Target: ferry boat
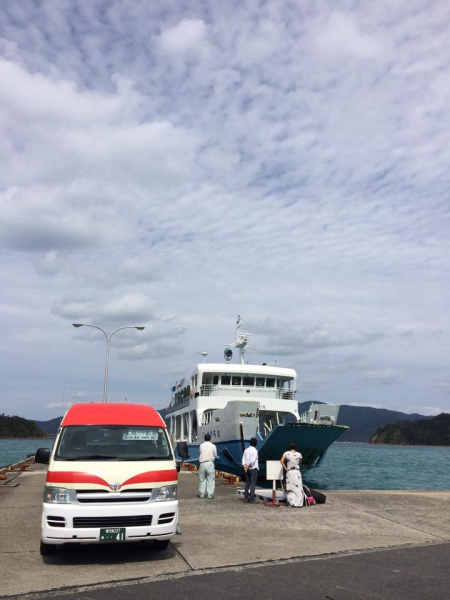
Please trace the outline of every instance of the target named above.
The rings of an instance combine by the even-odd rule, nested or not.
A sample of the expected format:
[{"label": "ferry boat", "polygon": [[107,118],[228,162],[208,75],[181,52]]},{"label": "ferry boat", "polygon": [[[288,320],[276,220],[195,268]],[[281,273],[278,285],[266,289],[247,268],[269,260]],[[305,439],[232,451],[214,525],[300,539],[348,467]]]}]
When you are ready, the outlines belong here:
[{"label": "ferry boat", "polygon": [[[337,424],[339,405],[321,404],[312,404],[307,412],[299,414],[296,396],[297,374],[294,369],[264,364],[249,364],[244,360],[249,334],[241,332],[241,319],[238,315],[235,341],[224,349],[224,363],[206,363],[207,352],[203,352],[204,362],[197,365],[191,376],[181,380],[172,387],[172,398],[164,416],[178,461],[198,464],[199,446],[203,441],[206,433],[211,434],[211,441],[216,445],[218,456],[215,462],[216,470],[243,476],[242,455],[252,437],[256,438],[260,465],[259,477],[265,479],[266,460],[280,460],[291,441],[295,442],[303,457],[303,467],[312,468],[320,465],[329,446],[343,434],[349,427]],[[239,363],[232,363],[233,347],[239,351]]]}]

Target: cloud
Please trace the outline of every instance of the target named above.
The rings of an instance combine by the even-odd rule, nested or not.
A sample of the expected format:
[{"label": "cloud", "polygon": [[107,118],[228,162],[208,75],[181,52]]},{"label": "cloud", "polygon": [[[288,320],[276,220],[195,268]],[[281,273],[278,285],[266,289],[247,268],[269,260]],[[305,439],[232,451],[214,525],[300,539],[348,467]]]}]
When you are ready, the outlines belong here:
[{"label": "cloud", "polygon": [[99,304],[96,300],[90,299],[73,300],[68,298],[60,302],[53,308],[52,313],[62,317],[76,322],[83,320],[114,323],[121,322],[139,325],[148,321],[155,319],[155,313],[151,301],[147,296],[137,293],[122,296]]},{"label": "cloud", "polygon": [[205,41],[207,30],[206,26],[203,20],[197,19],[184,19],[174,26],[163,30],[159,37],[160,48],[164,53],[177,55],[186,53],[203,45]]},{"label": "cloud", "polygon": [[371,32],[370,33],[362,31],[360,25],[352,14],[342,12],[338,11],[334,11],[323,23],[322,19],[311,28],[311,35],[314,46],[323,54],[334,60],[351,57],[363,59],[374,59],[378,57],[387,50],[383,38],[378,37]]},{"label": "cloud", "polygon": [[444,374],[441,378],[437,378],[434,380],[434,384],[436,388],[440,391],[445,394],[450,394],[450,375],[448,374]]},{"label": "cloud", "polygon": [[210,361],[222,361],[224,343],[233,341],[236,314],[244,316],[243,330],[251,334],[246,359],[296,367],[302,387],[320,387],[320,400],[381,403],[400,409],[414,404],[445,408],[449,333],[448,303],[449,209],[449,49],[445,26],[449,12],[443,4],[424,5],[402,1],[387,8],[378,4],[297,5],[284,0],[254,4],[127,2],[112,0],[108,3],[29,3],[0,3],[0,277],[2,281],[0,371],[3,401],[35,406],[26,396],[42,384],[42,402],[58,404],[64,387],[101,399],[103,359],[99,344],[80,344],[79,340],[100,341],[99,332],[72,329],[71,322],[82,321],[112,329],[126,325],[146,325],[144,332],[123,331],[117,338],[110,398],[162,402],[161,393],[172,382],[171,371],[188,373],[206,350]]},{"label": "cloud", "polygon": [[431,416],[436,416],[442,413],[448,413],[450,412],[448,408],[444,408],[432,406],[420,405],[411,405],[405,412],[412,413],[417,413],[422,415]]},{"label": "cloud", "polygon": [[399,384],[403,382],[403,378],[401,374],[394,371],[390,369],[379,371],[371,371],[367,372],[365,378],[368,383],[375,385],[394,385]]},{"label": "cloud", "polygon": [[308,350],[313,350],[334,347],[357,346],[370,344],[382,338],[383,333],[372,331],[360,331],[339,327],[329,324],[323,324],[314,326],[291,325],[283,321],[270,318],[262,322],[251,322],[255,331],[263,333],[266,337],[267,341],[263,348],[267,351],[280,355],[296,354]]}]

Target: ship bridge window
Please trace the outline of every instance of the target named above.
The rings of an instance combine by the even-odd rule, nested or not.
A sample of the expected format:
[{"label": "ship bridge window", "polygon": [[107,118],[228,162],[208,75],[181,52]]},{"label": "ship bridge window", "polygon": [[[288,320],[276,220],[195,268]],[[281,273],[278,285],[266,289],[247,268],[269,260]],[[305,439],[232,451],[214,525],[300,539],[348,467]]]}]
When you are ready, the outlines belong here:
[{"label": "ship bridge window", "polygon": [[258,377],[256,379],[256,386],[259,387],[264,387],[264,378]]},{"label": "ship bridge window", "polygon": [[206,373],[206,371],[203,375],[202,383],[205,385],[211,385],[212,383],[212,373]]},{"label": "ship bridge window", "polygon": [[231,377],[227,375],[222,375],[221,378],[221,384],[224,385],[230,385],[231,381]]},{"label": "ship bridge window", "polygon": [[212,420],[212,416],[213,412],[211,411],[207,411],[203,413],[201,420],[201,423],[204,427],[204,425],[208,425]]},{"label": "ship bridge window", "polygon": [[255,377],[245,376],[243,378],[243,385],[246,386],[254,386],[255,381]]},{"label": "ship bridge window", "polygon": [[188,440],[189,430],[189,413],[186,413],[182,415],[182,439],[184,440]]},{"label": "ship bridge window", "polygon": [[232,385],[235,386],[240,386],[241,384],[241,377],[239,376],[233,376],[232,379]]},{"label": "ship bridge window", "polygon": [[212,383],[215,385],[217,385],[219,382],[219,376],[214,374]]},{"label": "ship bridge window", "polygon": [[271,388],[275,387],[275,379],[273,378],[266,378],[266,387],[271,387]]},{"label": "ship bridge window", "polygon": [[195,442],[197,439],[197,420],[196,411],[194,410],[195,411],[191,411],[191,442]]}]

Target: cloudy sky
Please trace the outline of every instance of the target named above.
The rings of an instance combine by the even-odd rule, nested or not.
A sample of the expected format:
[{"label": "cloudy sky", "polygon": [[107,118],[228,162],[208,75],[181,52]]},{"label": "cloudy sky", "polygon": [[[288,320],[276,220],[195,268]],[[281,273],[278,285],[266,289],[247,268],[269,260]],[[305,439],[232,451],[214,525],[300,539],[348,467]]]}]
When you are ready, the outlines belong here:
[{"label": "cloudy sky", "polygon": [[76,322],[97,325],[109,333],[120,327],[142,325],[146,330],[120,330],[111,339],[108,399],[168,406],[171,386],[202,360],[201,351],[208,351],[207,361],[223,361],[223,345],[233,341],[237,314],[243,316],[242,330],[251,334],[247,361],[294,367],[298,373],[298,399],[380,407],[431,415],[450,410],[449,319],[450,145],[450,4],[441,0],[408,0],[369,2],[361,0],[290,1],[110,0],[2,0],[0,7],[0,333],[0,412],[44,421],[61,415],[72,402],[102,400],[107,339],[98,329],[71,327]]}]

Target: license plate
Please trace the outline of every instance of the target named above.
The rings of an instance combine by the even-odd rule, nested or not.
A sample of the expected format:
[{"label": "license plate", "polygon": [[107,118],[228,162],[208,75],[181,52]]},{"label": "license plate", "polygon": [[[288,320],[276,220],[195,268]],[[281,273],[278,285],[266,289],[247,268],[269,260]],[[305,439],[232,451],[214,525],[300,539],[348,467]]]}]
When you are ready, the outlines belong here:
[{"label": "license plate", "polygon": [[120,542],[125,540],[125,536],[126,528],[101,528],[100,531],[100,542]]}]

